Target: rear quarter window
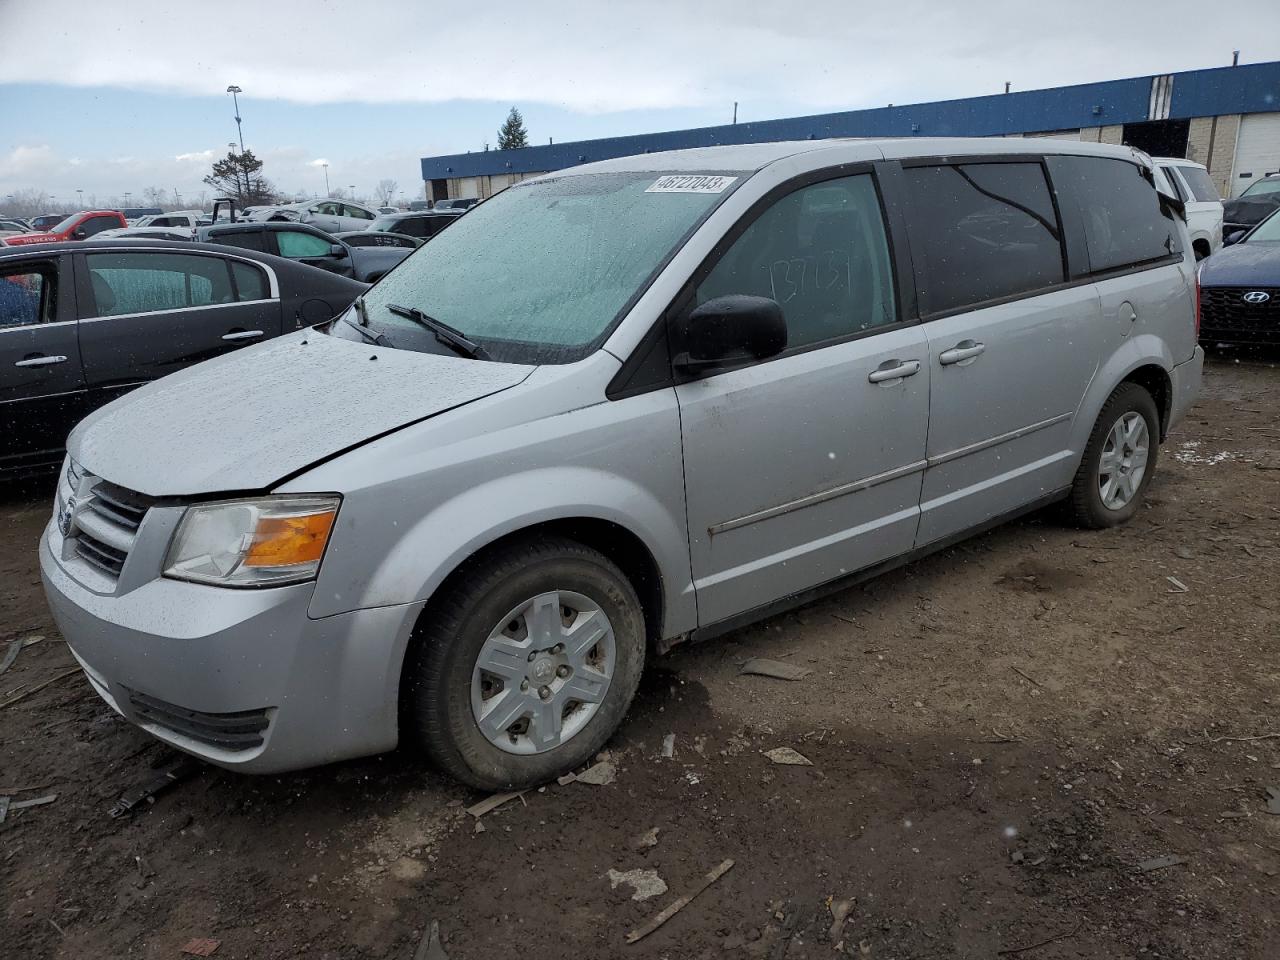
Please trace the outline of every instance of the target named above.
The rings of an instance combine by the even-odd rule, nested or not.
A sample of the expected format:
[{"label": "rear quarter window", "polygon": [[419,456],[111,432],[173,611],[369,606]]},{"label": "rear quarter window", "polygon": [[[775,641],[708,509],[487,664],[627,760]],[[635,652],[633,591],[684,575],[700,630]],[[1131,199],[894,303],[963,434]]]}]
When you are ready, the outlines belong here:
[{"label": "rear quarter window", "polygon": [[1221,198],[1207,170],[1197,167],[1182,166],[1178,169],[1190,190],[1195,200],[1199,202],[1220,202]]},{"label": "rear quarter window", "polygon": [[1175,214],[1167,208],[1144,171],[1137,165],[1123,160],[1100,157],[1074,156],[1053,156],[1048,158],[1048,166],[1060,200],[1069,208],[1085,241],[1088,271],[1094,273],[1129,268],[1180,253],[1181,247]]}]

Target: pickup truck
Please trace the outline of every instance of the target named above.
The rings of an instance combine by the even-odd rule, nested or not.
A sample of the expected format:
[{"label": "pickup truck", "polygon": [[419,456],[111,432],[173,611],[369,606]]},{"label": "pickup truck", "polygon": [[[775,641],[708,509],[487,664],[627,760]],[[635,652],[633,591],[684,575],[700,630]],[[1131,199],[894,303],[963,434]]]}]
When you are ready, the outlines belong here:
[{"label": "pickup truck", "polygon": [[84,211],[69,215],[46,232],[27,233],[7,238],[1,242],[6,246],[18,246],[65,241],[85,240],[105,230],[126,227],[127,223],[123,215],[117,211]]}]

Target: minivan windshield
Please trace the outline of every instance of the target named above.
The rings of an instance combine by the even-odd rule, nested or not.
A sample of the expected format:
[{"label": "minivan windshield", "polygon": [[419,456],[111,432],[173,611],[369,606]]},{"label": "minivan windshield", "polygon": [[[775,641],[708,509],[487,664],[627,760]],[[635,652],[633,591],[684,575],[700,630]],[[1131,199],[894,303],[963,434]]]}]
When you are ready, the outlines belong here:
[{"label": "minivan windshield", "polygon": [[1253,243],[1258,242],[1280,242],[1280,215],[1273,213],[1259,224],[1247,238],[1247,242]]},{"label": "minivan windshield", "polygon": [[[628,172],[570,175],[513,186],[474,208],[397,267],[365,295],[366,314],[372,327],[397,347],[437,351],[435,339],[421,325],[391,310],[391,305],[416,309],[476,342],[495,360],[525,363],[564,363],[579,359],[597,347],[631,301],[682,242],[742,177],[722,174],[674,175]],[[342,337],[349,334],[338,324],[331,330]]]}]

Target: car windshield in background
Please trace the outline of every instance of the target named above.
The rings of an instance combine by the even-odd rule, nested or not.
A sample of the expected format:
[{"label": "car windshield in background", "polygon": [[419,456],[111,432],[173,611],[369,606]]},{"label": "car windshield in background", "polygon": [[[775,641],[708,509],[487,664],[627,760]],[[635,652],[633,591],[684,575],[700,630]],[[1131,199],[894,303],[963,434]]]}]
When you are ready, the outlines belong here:
[{"label": "car windshield in background", "polygon": [[1201,167],[1181,166],[1179,169],[1182,176],[1191,190],[1195,201],[1200,202],[1219,202],[1221,198],[1216,187],[1207,171]]},{"label": "car windshield in background", "polygon": [[1269,179],[1257,181],[1245,190],[1240,197],[1256,197],[1280,192],[1280,178],[1276,179]]},{"label": "car windshield in background", "polygon": [[390,312],[390,305],[415,308],[481,344],[493,359],[527,363],[559,363],[576,361],[596,347],[628,304],[676,248],[741,178],[735,175],[664,176],[660,173],[605,173],[561,177],[511,187],[471,211],[406,260],[365,297],[369,321],[396,345],[409,347],[435,340],[418,323]]},{"label": "car windshield in background", "polygon": [[72,214],[63,219],[56,224],[47,228],[47,232],[57,233],[69,230],[79,217],[79,214]]},{"label": "car windshield in background", "polygon": [[1252,243],[1259,242],[1280,242],[1280,216],[1274,213],[1259,224],[1249,236],[1246,241]]}]

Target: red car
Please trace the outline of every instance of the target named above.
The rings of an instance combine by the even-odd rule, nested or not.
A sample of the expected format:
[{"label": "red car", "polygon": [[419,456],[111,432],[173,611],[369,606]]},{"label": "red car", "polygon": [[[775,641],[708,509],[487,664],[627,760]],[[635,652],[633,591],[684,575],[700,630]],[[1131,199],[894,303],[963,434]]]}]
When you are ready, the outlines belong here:
[{"label": "red car", "polygon": [[66,217],[47,232],[19,234],[0,242],[4,245],[15,246],[73,240],[83,240],[107,229],[122,228],[127,226],[126,220],[119,211],[83,211]]}]

